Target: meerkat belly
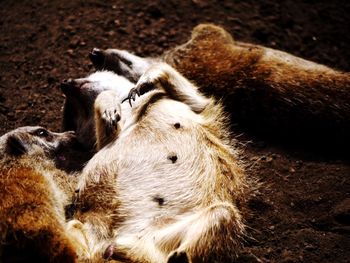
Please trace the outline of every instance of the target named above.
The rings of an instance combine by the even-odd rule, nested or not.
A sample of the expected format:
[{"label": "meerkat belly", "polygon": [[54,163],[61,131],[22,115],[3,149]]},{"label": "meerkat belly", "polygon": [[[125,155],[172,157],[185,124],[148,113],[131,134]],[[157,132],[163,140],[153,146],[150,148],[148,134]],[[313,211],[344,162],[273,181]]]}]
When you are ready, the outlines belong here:
[{"label": "meerkat belly", "polygon": [[200,190],[202,182],[200,180],[209,170],[210,159],[201,142],[199,131],[200,117],[192,112],[187,106],[179,102],[166,100],[154,106],[147,113],[130,131],[125,131],[124,135],[119,138],[114,146],[118,173],[117,179],[118,189],[122,204],[122,208],[130,210],[126,213],[132,213],[136,219],[138,215],[145,218],[145,210],[150,218],[165,214],[177,214],[188,209],[192,209],[201,202]]},{"label": "meerkat belly", "polygon": [[201,116],[192,112],[187,105],[173,100],[162,100],[147,110],[145,114],[139,121],[122,132],[116,141],[100,150],[87,165],[84,172],[85,176],[81,186],[86,185],[86,180],[97,182],[101,180],[100,176],[108,176],[113,179],[116,185],[119,208],[118,212],[126,216],[128,222],[133,221],[141,228],[158,218],[172,218],[177,215],[193,210],[203,202],[203,186],[205,179],[212,175],[213,161],[209,152],[204,145],[200,127],[202,120]]}]

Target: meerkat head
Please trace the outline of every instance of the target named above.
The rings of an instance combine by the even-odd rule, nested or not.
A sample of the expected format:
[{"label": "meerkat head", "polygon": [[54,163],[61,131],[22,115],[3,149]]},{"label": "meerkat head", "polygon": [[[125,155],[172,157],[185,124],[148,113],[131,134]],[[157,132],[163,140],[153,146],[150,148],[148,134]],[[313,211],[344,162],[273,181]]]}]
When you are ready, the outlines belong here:
[{"label": "meerkat head", "polygon": [[107,70],[112,71],[117,74],[123,76],[133,83],[136,83],[140,77],[150,66],[157,59],[146,58],[140,57],[133,54],[125,50],[113,49],[107,49],[103,50],[101,49],[95,48],[90,52],[89,57],[94,66],[96,70]]},{"label": "meerkat head", "polygon": [[25,156],[28,157],[33,157],[33,160],[40,158],[54,161],[55,165],[62,170],[70,171],[79,169],[72,168],[74,166],[70,161],[70,154],[75,151],[78,152],[81,148],[76,139],[75,133],[71,131],[67,132],[59,133],[52,132],[40,126],[26,126],[18,128],[7,133],[0,137],[0,152],[3,157],[13,158],[17,159]]},{"label": "meerkat head", "polygon": [[75,131],[79,142],[85,146],[87,151],[94,151],[96,141],[95,136],[94,113],[94,102],[97,97],[102,91],[109,90],[113,90],[117,91],[121,98],[126,97],[129,91],[134,85],[124,77],[118,75],[108,71],[98,71],[85,78],[71,79],[64,81],[61,85],[61,89],[65,96],[65,100],[63,112],[63,122],[62,127],[64,131],[72,130]]}]

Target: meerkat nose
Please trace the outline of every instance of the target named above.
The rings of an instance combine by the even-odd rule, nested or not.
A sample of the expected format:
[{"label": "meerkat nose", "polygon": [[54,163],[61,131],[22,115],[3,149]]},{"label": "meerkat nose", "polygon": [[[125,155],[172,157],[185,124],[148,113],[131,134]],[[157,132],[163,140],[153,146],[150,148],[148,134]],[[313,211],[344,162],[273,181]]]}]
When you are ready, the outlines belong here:
[{"label": "meerkat nose", "polygon": [[102,53],[101,49],[97,48],[93,48],[91,52],[89,53],[92,55],[98,55],[102,54]]},{"label": "meerkat nose", "polygon": [[99,66],[103,64],[104,60],[104,55],[102,50],[97,48],[93,48],[91,52],[89,53],[89,57],[91,61],[95,66]]},{"label": "meerkat nose", "polygon": [[60,86],[61,89],[64,94],[68,94],[66,93],[69,92],[70,89],[76,85],[75,80],[71,79],[66,79],[65,81],[64,79]]},{"label": "meerkat nose", "polygon": [[75,81],[73,80],[75,79],[68,78],[70,79],[66,79],[62,81],[61,85],[66,86],[73,86]]}]

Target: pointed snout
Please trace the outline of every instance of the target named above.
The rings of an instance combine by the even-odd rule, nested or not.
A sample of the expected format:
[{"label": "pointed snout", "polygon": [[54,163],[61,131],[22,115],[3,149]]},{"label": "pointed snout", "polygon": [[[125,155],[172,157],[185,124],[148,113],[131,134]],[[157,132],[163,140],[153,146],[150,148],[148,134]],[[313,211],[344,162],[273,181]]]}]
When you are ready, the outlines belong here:
[{"label": "pointed snout", "polygon": [[52,132],[53,135],[58,137],[62,137],[71,138],[76,137],[76,132],[74,131],[64,131],[62,132]]},{"label": "pointed snout", "polygon": [[63,80],[61,84],[60,83],[60,87],[63,93],[66,94],[72,89],[70,88],[77,86],[77,84],[74,79],[70,79],[72,78],[64,80]]},{"label": "pointed snout", "polygon": [[81,94],[83,85],[89,82],[87,79],[83,78],[75,79],[71,79],[71,78],[63,81],[60,86],[62,92],[66,95],[71,95],[73,94],[78,95],[76,94]]},{"label": "pointed snout", "polygon": [[95,48],[94,47],[90,53],[89,52],[89,57],[94,66],[98,69],[102,67],[104,63],[105,57],[104,53],[101,49]]}]

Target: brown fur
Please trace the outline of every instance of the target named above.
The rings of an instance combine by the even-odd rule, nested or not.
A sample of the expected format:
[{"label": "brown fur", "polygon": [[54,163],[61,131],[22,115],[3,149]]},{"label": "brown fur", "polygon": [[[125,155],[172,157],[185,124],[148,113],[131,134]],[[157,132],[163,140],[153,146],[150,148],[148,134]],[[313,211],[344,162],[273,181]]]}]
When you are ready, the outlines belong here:
[{"label": "brown fur", "polygon": [[52,197],[53,193],[49,189],[48,183],[42,175],[33,169],[25,166],[17,166],[12,169],[1,169],[0,190],[0,194],[1,202],[0,206],[1,216],[2,250],[2,262],[9,260],[12,262],[20,262],[30,260],[38,260],[44,262],[75,262],[76,255],[74,248],[66,235],[65,230],[56,213],[53,208],[55,201]]},{"label": "brown fur", "polygon": [[321,143],[323,147],[332,145],[345,147],[349,146],[350,122],[350,74],[295,57],[287,53],[260,46],[235,41],[225,30],[217,26],[204,24],[194,28],[191,39],[186,43],[169,51],[164,54],[164,60],[173,66],[188,78],[196,83],[204,93],[214,95],[218,98],[222,98],[227,110],[231,113],[233,123],[237,122],[273,137],[278,136],[289,140],[302,139],[302,143]]},{"label": "brown fur", "polygon": [[[220,104],[198,92],[196,87],[172,68],[165,64],[157,64],[152,66],[143,74],[135,88],[131,89],[129,97],[139,92],[141,97],[131,100],[132,108],[126,103],[119,105],[117,96],[114,90],[104,91],[98,96],[95,103],[97,142],[101,147],[84,169],[78,187],[80,191],[77,206],[76,220],[81,222],[79,226],[81,235],[85,237],[91,260],[99,260],[104,254],[114,259],[126,262],[179,262],[183,260],[190,262],[228,262],[234,259],[239,250],[242,238],[245,234],[244,223],[239,206],[247,199],[250,188],[226,127],[227,120]],[[106,145],[100,142],[101,131],[112,124],[117,127],[116,134],[112,134],[113,139]],[[114,122],[116,115],[122,115],[117,126]],[[93,83],[97,89],[99,81],[94,79]]]},{"label": "brown fur", "polygon": [[66,232],[65,221],[65,208],[71,201],[70,197],[73,191],[74,177],[67,175],[64,171],[57,169],[52,159],[55,147],[62,143],[68,147],[73,138],[71,133],[58,134],[47,131],[47,135],[41,134],[43,129],[39,127],[22,127],[0,137],[0,151],[2,156],[0,163],[0,262],[76,262],[77,257],[74,244]]},{"label": "brown fur", "polygon": [[[193,29],[191,39],[186,43],[171,49],[164,53],[160,58],[175,68],[187,78],[197,84],[200,90],[205,94],[222,100],[226,110],[231,114],[231,123],[238,124],[247,131],[274,139],[281,139],[286,143],[313,147],[318,150],[346,150],[350,145],[350,73],[341,72],[319,64],[296,57],[287,53],[262,46],[235,41],[229,33],[222,28],[209,24],[201,24]],[[92,60],[97,68],[102,68],[124,74],[132,81],[143,73],[144,66],[134,68],[134,64],[153,64],[155,59],[138,57],[129,55],[124,51],[110,49],[104,50],[95,49],[91,54]],[[125,63],[126,58],[131,61]]]}]

